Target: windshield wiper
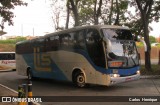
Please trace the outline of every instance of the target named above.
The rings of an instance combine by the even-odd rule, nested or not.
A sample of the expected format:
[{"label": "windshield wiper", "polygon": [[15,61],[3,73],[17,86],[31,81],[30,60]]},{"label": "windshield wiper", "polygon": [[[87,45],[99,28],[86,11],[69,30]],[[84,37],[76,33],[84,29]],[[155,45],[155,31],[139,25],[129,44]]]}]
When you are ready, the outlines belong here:
[{"label": "windshield wiper", "polygon": [[134,64],[135,67],[136,65],[136,64],[133,58],[131,57],[132,60]]}]

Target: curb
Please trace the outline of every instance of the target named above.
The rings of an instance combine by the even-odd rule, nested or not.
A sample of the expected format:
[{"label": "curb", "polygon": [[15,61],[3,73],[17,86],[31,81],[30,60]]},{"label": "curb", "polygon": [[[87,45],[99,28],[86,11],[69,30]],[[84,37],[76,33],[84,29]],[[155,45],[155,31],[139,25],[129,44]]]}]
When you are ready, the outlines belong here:
[{"label": "curb", "polygon": [[14,71],[16,70],[8,69],[6,70],[0,70],[0,72],[7,72]]},{"label": "curb", "polygon": [[[4,85],[0,84],[0,86],[5,88],[9,90],[10,91],[14,92],[14,93],[18,94],[18,92],[13,89],[10,88]],[[35,105],[42,105],[40,104],[35,102],[31,102]]]},{"label": "curb", "polygon": [[145,76],[140,76],[140,79],[159,79],[160,77],[160,75],[143,75]]},{"label": "curb", "polygon": [[17,94],[18,94],[18,92],[4,85],[0,84],[0,86],[5,88]]}]

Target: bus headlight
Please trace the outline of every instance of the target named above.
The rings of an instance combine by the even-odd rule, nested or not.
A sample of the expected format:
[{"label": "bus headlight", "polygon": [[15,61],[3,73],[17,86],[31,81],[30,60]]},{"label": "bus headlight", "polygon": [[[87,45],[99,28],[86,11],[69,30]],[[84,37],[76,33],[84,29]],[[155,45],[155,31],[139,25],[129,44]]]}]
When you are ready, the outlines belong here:
[{"label": "bus headlight", "polygon": [[139,70],[135,73],[140,74],[140,71]]},{"label": "bus headlight", "polygon": [[111,77],[116,77],[114,78],[119,77],[121,76],[118,74],[110,74]]}]

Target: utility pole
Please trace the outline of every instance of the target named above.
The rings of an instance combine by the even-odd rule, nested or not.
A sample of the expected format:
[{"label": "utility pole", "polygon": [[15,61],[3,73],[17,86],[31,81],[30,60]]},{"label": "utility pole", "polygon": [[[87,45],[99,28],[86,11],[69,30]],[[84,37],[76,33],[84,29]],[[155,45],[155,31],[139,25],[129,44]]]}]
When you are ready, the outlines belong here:
[{"label": "utility pole", "polygon": [[33,28],[33,38],[34,36],[34,26]]},{"label": "utility pole", "polygon": [[21,34],[23,37],[23,24],[21,24]]}]

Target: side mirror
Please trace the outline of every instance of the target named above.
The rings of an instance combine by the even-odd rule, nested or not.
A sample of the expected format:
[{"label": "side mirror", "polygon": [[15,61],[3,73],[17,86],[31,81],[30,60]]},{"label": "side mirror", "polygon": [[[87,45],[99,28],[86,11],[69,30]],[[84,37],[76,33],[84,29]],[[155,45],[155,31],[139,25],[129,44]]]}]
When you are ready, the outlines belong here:
[{"label": "side mirror", "polygon": [[147,51],[147,47],[146,42],[142,39],[139,40],[143,43],[144,47],[144,51],[146,52]]},{"label": "side mirror", "polygon": [[146,43],[142,37],[141,35],[133,35],[134,42],[135,41],[142,42],[143,43],[145,52],[147,51],[147,47]]},{"label": "side mirror", "polygon": [[107,52],[112,52],[112,44],[110,40],[105,38],[103,38],[103,42],[104,40],[107,45]]},{"label": "side mirror", "polygon": [[137,35],[133,35],[133,40],[139,42],[141,41],[142,37],[143,36]]}]

